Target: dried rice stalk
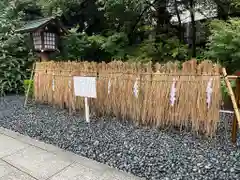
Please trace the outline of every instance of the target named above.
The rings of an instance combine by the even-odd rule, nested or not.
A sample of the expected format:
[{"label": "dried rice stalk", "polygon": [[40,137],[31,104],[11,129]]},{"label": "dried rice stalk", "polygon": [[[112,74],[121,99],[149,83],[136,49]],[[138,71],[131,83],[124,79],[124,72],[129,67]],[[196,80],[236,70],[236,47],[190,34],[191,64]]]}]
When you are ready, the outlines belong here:
[{"label": "dried rice stalk", "polygon": [[[80,62],[48,62],[36,63],[36,67],[34,81],[34,90],[35,100],[38,102],[53,104],[63,107],[68,107],[70,112],[84,109],[84,98],[79,97],[75,97],[73,89],[73,76],[100,76],[97,80],[97,99],[90,99],[91,110],[95,112],[98,116],[105,115],[112,115],[116,116],[120,119],[131,120],[138,124],[154,125],[158,127],[173,126],[184,128],[190,128],[195,132],[200,132],[211,136],[215,133],[219,116],[219,109],[221,97],[220,90],[220,68],[207,60],[198,65],[196,59],[183,63],[183,69],[179,71],[177,63],[168,63],[163,65],[155,64],[153,69],[151,63],[143,65],[139,63],[125,63],[121,61],[114,61],[110,63]],[[212,90],[211,103],[209,109],[207,105],[207,95],[206,90],[208,83],[212,77]],[[174,78],[176,81],[176,91],[174,104],[171,105],[170,98],[173,82]],[[134,92],[135,88],[138,90],[137,96]]]}]

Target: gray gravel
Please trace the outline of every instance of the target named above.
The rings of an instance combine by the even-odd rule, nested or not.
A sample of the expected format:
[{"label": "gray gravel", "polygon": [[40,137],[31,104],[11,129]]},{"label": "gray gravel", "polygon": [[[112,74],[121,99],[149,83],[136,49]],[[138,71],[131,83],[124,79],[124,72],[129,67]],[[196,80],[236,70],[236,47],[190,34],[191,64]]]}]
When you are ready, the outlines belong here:
[{"label": "gray gravel", "polygon": [[96,118],[89,124],[85,123],[84,118],[79,115],[70,116],[67,111],[58,109],[45,105],[31,105],[27,108],[23,108],[23,97],[15,96],[9,96],[0,99],[0,126],[10,129],[60,147],[78,154],[95,160],[148,179],[159,179],[168,180],[181,179],[185,180],[202,179],[214,179],[218,180],[223,179],[240,179],[240,150],[229,142],[230,138],[230,124],[226,121],[231,120],[231,116],[221,115],[226,124],[220,123],[217,137],[211,139],[195,137],[192,133],[183,132],[181,133],[173,129],[161,130],[139,127],[129,123],[121,122],[114,118],[103,118],[96,120]]}]

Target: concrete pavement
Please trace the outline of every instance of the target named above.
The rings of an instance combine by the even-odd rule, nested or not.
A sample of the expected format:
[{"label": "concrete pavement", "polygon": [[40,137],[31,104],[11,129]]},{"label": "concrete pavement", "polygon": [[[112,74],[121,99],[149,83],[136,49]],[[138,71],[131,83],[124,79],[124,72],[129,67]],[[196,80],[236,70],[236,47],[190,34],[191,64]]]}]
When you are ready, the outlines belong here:
[{"label": "concrete pavement", "polygon": [[140,178],[134,176],[124,172],[119,171],[113,168],[108,167],[108,166],[75,154],[70,152],[65,151],[57,147],[35,140],[31,138],[9,130],[0,127],[0,180],[140,180]]}]

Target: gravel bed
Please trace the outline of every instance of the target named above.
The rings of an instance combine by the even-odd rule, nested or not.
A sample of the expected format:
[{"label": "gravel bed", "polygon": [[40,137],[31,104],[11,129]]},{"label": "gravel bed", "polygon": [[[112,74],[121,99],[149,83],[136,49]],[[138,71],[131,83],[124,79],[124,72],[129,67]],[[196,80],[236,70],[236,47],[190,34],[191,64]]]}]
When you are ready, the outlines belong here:
[{"label": "gravel bed", "polygon": [[240,152],[239,148],[233,146],[230,141],[230,125],[228,121],[233,117],[222,114],[220,118],[227,123],[220,123],[217,137],[211,139],[200,137],[196,137],[189,132],[181,132],[171,129],[165,130],[160,130],[144,127],[139,127],[127,122],[121,122],[114,118],[110,118],[92,119],[91,123],[87,124],[84,119],[79,115],[70,116],[66,110],[62,110],[45,105],[30,105],[26,108],[23,107],[23,97],[19,96],[8,96],[0,99],[0,126],[7,128],[40,140],[59,146],[59,147],[106,164],[119,169],[147,179],[179,180],[208,179],[214,179],[218,180],[223,179],[240,179]]}]

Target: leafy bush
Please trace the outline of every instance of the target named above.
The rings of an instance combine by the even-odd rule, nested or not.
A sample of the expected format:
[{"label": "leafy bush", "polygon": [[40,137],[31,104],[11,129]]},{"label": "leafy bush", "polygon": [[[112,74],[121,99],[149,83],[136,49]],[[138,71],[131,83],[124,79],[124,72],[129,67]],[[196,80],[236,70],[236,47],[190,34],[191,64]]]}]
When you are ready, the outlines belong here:
[{"label": "leafy bush", "polygon": [[[33,92],[34,94],[33,90],[34,88],[33,89],[34,85],[34,84],[33,80],[24,80],[24,91],[26,95],[27,92],[29,87],[29,92],[28,96],[31,97],[33,97]],[[29,86],[30,84],[30,88]]]},{"label": "leafy bush", "polygon": [[[144,61],[148,60],[157,61],[161,62],[171,60],[183,60],[188,59],[188,46],[182,43],[175,37],[167,39],[158,43],[155,42],[155,39],[150,39],[146,40],[139,44],[129,46],[128,41],[128,36],[124,33],[106,33],[105,36],[101,35],[95,35],[89,36],[85,33],[77,33],[77,28],[74,28],[69,35],[63,38],[62,45],[64,46],[63,50],[63,59],[74,60],[79,59],[101,61],[108,61],[114,59],[128,60],[131,59],[139,59]],[[59,57],[60,60],[62,57]]]},{"label": "leafy bush", "polygon": [[123,33],[115,33],[107,37],[100,35],[95,35],[89,36],[85,33],[78,33],[76,32],[77,28],[75,28],[71,30],[71,33],[67,36],[63,37],[62,41],[63,51],[62,55],[67,59],[74,60],[79,59],[90,60],[94,60],[98,61],[116,59],[123,59],[125,56],[125,46],[126,48],[128,42],[127,40],[127,36]]},{"label": "leafy bush", "polygon": [[122,33],[114,33],[113,35],[109,36],[101,46],[101,49],[108,53],[111,57],[111,58],[116,59],[125,59],[126,53],[126,48],[128,44],[128,39],[126,34]]},{"label": "leafy bush", "polygon": [[223,66],[227,67],[228,73],[232,73],[236,70],[240,69],[240,60],[239,62],[240,56],[240,20],[239,18],[235,18],[227,21],[215,20],[210,24],[211,32],[211,36],[209,37],[209,41],[207,45],[208,46],[208,50],[206,54],[209,57],[215,60],[220,62]]},{"label": "leafy bush", "polygon": [[1,96],[6,94],[7,93],[18,93],[23,92],[23,86],[22,88],[23,82],[23,78],[24,80],[27,76],[27,73],[25,69],[25,62],[28,60],[18,58],[10,57],[12,56],[8,56],[6,57],[0,57],[0,94]]},{"label": "leafy bush", "polygon": [[155,39],[153,39],[147,40],[142,43],[133,49],[132,49],[129,51],[130,57],[137,57],[143,59],[150,59],[153,61],[162,61],[160,62],[171,60],[183,60],[188,59],[188,47],[185,45],[180,43],[180,41],[176,38],[170,38],[164,41],[161,41],[158,43],[155,42]]},{"label": "leafy bush", "polygon": [[[221,89],[223,100],[225,100],[229,95],[228,94],[228,90],[226,84],[224,80],[222,80],[221,83]],[[233,87],[233,90],[236,86],[236,82],[237,81],[234,80],[230,81],[232,89]]]},{"label": "leafy bush", "polygon": [[23,80],[27,78],[28,74],[27,69],[31,64],[33,60],[32,56],[30,55],[29,50],[25,43],[27,40],[24,35],[15,33],[15,29],[21,26],[22,22],[21,19],[24,18],[24,14],[22,11],[18,11],[19,6],[16,6],[16,1],[12,1],[3,9],[1,9],[0,18],[0,95],[4,95],[7,93],[18,93],[23,92]]}]

